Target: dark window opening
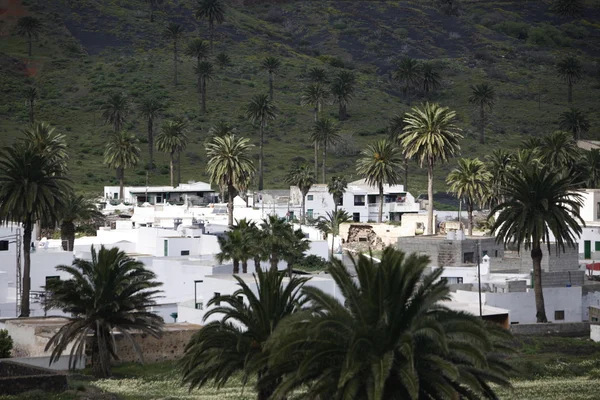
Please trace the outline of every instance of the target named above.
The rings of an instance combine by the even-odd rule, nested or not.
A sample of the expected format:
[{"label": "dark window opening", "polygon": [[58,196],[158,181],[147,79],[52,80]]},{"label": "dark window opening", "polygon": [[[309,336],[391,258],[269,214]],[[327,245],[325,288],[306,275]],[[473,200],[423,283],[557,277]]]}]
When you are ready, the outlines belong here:
[{"label": "dark window opening", "polygon": [[556,310],[555,312],[554,319],[557,320],[564,320],[565,318],[564,310]]},{"label": "dark window opening", "polygon": [[359,240],[359,242],[366,242],[369,240],[365,237],[360,237]]},{"label": "dark window opening", "polygon": [[360,213],[353,213],[353,222],[360,222]]},{"label": "dark window opening", "polygon": [[181,256],[185,256],[190,255],[190,251],[188,250],[181,250]]},{"label": "dark window opening", "polygon": [[474,256],[474,252],[465,252],[463,256],[463,263],[473,263]]},{"label": "dark window opening", "polygon": [[5,240],[1,240],[3,241],[0,241],[0,251],[8,251],[9,249],[9,241]]},{"label": "dark window opening", "polygon": [[357,206],[364,206],[365,204],[365,196],[363,195],[355,195],[354,198],[354,205]]},{"label": "dark window opening", "polygon": [[[221,292],[214,292],[214,298],[217,299],[219,298],[221,294],[219,293]],[[218,300],[216,300],[214,304],[214,305],[218,306],[220,305],[220,301]]]}]

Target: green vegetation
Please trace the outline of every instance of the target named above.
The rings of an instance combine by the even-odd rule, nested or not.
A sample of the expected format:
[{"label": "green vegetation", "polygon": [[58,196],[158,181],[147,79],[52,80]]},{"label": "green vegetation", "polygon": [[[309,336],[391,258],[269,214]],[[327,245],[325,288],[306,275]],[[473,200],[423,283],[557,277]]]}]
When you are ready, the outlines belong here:
[{"label": "green vegetation", "polygon": [[13,345],[13,341],[7,330],[1,328],[0,333],[0,358],[7,358],[11,356],[11,353]]},{"label": "green vegetation", "polygon": [[293,166],[290,170],[286,178],[286,183],[295,186],[297,186],[300,191],[302,196],[301,207],[301,223],[306,223],[306,196],[310,190],[310,189],[317,181],[315,174],[310,169],[308,164],[304,163]]}]

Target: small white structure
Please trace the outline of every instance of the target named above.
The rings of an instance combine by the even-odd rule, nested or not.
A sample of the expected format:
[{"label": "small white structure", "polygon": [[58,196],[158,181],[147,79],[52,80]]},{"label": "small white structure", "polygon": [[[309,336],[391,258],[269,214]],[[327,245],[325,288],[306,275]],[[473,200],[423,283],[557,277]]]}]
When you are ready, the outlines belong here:
[{"label": "small white structure", "polygon": [[209,183],[192,181],[188,183],[183,183],[176,187],[166,186],[139,186],[135,187],[131,186],[124,187],[124,195],[123,200],[119,198],[120,186],[104,186],[104,200],[119,200],[133,204],[142,203],[159,204],[171,202],[197,204],[206,204],[215,202],[215,194]]}]

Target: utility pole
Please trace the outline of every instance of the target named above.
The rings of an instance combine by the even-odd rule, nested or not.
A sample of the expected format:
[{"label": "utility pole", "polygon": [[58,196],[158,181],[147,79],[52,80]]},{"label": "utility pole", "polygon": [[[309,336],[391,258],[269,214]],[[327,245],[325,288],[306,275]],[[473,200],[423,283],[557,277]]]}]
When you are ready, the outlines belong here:
[{"label": "utility pole", "polygon": [[477,256],[477,264],[478,284],[479,308],[480,319],[481,317],[482,319],[482,307],[481,288],[481,284],[480,263],[480,240],[477,240],[476,246]]}]

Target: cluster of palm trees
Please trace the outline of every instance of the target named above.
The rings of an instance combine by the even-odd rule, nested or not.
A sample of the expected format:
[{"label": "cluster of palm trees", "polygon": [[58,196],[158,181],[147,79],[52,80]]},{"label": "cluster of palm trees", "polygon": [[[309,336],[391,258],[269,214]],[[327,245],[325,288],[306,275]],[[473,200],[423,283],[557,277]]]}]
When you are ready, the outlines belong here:
[{"label": "cluster of palm trees", "polygon": [[64,135],[58,133],[46,122],[37,122],[22,130],[22,137],[10,146],[0,149],[0,220],[4,223],[13,223],[22,227],[23,241],[23,279],[20,309],[22,316],[29,316],[31,257],[31,247],[34,225],[52,226],[60,224],[64,250],[72,250],[75,236],[75,221],[99,220],[103,218],[93,204],[74,193],[68,175],[68,153]]},{"label": "cluster of palm trees", "polygon": [[308,250],[309,243],[301,229],[294,229],[293,225],[284,218],[280,218],[276,216],[268,216],[259,224],[243,219],[236,222],[235,226],[231,226],[224,236],[218,238],[220,249],[217,258],[220,263],[226,260],[233,260],[233,274],[239,274],[241,264],[243,273],[247,273],[248,260],[254,262],[255,271],[262,272],[261,261],[268,261],[270,265],[270,270],[277,271],[279,262],[284,260],[288,266],[288,273],[291,278],[293,265],[304,257],[304,252]]},{"label": "cluster of palm trees", "polygon": [[380,400],[387,399],[452,398],[495,399],[497,386],[509,386],[508,375],[512,370],[503,358],[511,338],[509,332],[474,316],[447,309],[443,302],[449,299],[449,290],[444,281],[439,279],[441,270],[426,274],[427,257],[406,254],[387,247],[378,264],[364,254],[353,260],[356,278],[337,260],[333,261],[329,271],[343,300],[314,286],[305,278],[294,276],[286,281],[283,274],[273,270],[256,272],[254,286],[236,276],[240,288],[231,295],[219,295],[207,302],[210,308],[205,318],[221,315],[221,319],[206,324],[188,343],[181,363],[184,381],[191,389],[211,384],[222,387],[232,378],[241,376],[243,382],[253,384],[258,400],[286,398],[300,392],[304,398],[336,399],[355,398]]}]

